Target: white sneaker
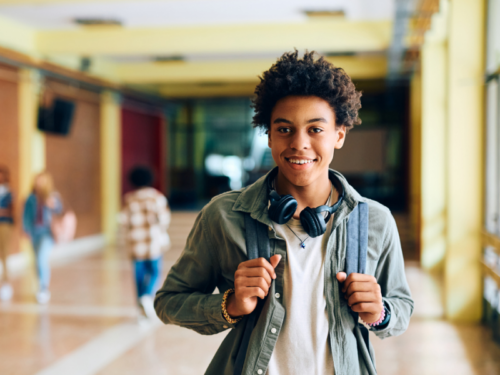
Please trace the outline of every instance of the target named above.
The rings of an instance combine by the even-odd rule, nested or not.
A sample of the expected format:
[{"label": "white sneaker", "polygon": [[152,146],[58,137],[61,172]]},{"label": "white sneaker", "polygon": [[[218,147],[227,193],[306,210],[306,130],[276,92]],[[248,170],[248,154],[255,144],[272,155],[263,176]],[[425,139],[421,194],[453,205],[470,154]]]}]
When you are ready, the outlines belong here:
[{"label": "white sneaker", "polygon": [[51,296],[50,291],[46,290],[39,290],[36,294],[36,299],[39,304],[47,304],[50,300]]},{"label": "white sneaker", "polygon": [[139,304],[142,309],[147,317],[150,319],[156,319],[157,316],[154,307],[154,301],[152,297],[148,295],[143,295],[139,300]]},{"label": "white sneaker", "polygon": [[11,299],[13,295],[13,290],[10,284],[6,283],[4,283],[0,288],[0,300],[5,301],[7,301]]}]

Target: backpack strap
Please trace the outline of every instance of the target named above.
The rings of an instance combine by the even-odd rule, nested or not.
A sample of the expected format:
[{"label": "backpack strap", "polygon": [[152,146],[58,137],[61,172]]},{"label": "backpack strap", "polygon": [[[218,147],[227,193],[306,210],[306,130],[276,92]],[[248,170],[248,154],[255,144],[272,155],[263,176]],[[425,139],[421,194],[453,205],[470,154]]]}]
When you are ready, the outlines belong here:
[{"label": "backpack strap", "polygon": [[252,218],[249,213],[244,215],[245,221],[245,239],[246,243],[247,255],[249,260],[258,258],[262,257],[269,261],[270,255],[270,246],[267,226],[263,224]]},{"label": "backpack strap", "polygon": [[[270,245],[267,226],[252,218],[249,214],[244,214],[245,226],[245,237],[248,260],[262,257],[269,261],[270,257]],[[241,375],[242,372],[251,335],[259,317],[264,304],[264,300],[259,299],[256,309],[252,313],[248,315],[245,321],[245,328],[235,361],[234,368],[234,375]]]},{"label": "backpack strap", "polygon": [[[346,259],[346,272],[347,276],[352,273],[366,273],[366,265],[368,242],[368,204],[360,201],[349,216],[349,220],[347,224],[347,236]],[[364,341],[366,348],[367,356],[371,358],[372,363],[367,363],[370,374],[377,374],[373,364],[373,360],[369,351],[369,330],[363,325],[358,323],[359,314],[350,310],[356,324],[354,332],[358,340]]]},{"label": "backpack strap", "polygon": [[363,202],[359,202],[349,216],[349,220],[347,224],[347,236],[346,259],[346,272],[348,277],[352,273],[365,273],[366,269],[366,262],[368,242],[368,205]]}]

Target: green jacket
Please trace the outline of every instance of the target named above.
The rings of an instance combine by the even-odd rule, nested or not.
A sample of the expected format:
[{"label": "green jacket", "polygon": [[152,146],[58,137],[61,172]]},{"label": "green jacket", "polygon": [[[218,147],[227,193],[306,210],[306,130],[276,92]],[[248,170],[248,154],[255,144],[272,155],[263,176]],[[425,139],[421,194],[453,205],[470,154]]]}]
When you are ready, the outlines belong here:
[{"label": "green jacket", "polygon": [[[228,324],[221,312],[222,295],[228,289],[234,287],[234,274],[239,264],[247,259],[245,242],[244,213],[250,213],[251,217],[269,226],[271,255],[279,254],[283,257],[276,269],[277,277],[273,282],[260,317],[252,334],[243,371],[245,375],[265,373],[286,314],[282,301],[284,268],[287,259],[286,244],[284,240],[276,236],[268,216],[268,194],[265,176],[249,187],[217,196],[199,214],[188,238],[184,251],[169,273],[162,288],[158,292],[155,299],[155,308],[160,319],[167,324],[173,324],[192,329],[199,333],[208,335],[231,329],[216,353],[206,372],[209,375],[233,375],[233,366],[243,332],[244,323]],[[335,277],[337,273],[344,270],[348,215],[359,202],[367,202],[369,206],[369,229],[366,273],[375,276],[381,288],[384,301],[391,311],[391,320],[385,328],[374,332],[380,338],[398,335],[406,331],[413,309],[413,302],[406,279],[400,241],[395,222],[389,210],[377,202],[361,197],[339,172],[333,172],[345,188],[345,198],[334,217],[331,233],[324,233],[329,236],[324,266],[326,303],[329,322],[331,348],[336,375],[358,375],[373,374],[373,348],[367,348],[362,340],[357,340],[354,331],[355,323],[345,300],[341,295],[341,286]],[[213,294],[216,287],[220,293]],[[272,333],[271,328],[276,328],[276,333]]]}]

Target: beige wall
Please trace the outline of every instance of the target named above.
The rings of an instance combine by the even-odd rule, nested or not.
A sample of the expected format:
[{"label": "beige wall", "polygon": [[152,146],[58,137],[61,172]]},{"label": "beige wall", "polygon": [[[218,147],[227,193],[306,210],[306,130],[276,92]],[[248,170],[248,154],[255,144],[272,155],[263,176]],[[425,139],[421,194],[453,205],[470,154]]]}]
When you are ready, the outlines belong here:
[{"label": "beige wall", "polygon": [[485,0],[442,0],[440,13],[433,17],[431,30],[427,33],[422,51],[422,75],[421,178],[421,259],[423,267],[440,271],[444,279],[444,298],[446,317],[454,321],[479,322],[481,318],[482,303],[481,258],[481,234],[483,211],[483,184],[484,82]]},{"label": "beige wall", "polygon": [[482,282],[480,261],[481,257],[481,233],[483,213],[483,167],[484,102],[485,44],[485,0],[451,0],[450,4],[448,30],[449,36],[447,56],[448,74],[447,90],[448,100],[448,119],[447,136],[448,144],[446,158],[448,165],[446,177],[448,186],[446,199],[447,205],[447,245],[445,274],[446,308],[447,318],[458,321],[480,321],[482,312]]},{"label": "beige wall", "polygon": [[446,173],[447,169],[446,160],[448,118],[447,97],[447,33],[448,11],[446,7],[433,17],[433,22],[431,31],[427,33],[421,56],[421,82],[422,88],[421,95],[422,111],[421,122],[421,169],[422,173],[420,178],[422,199],[421,204],[421,233],[420,237],[422,266],[427,269],[443,269],[447,245],[446,240],[446,231],[447,209],[446,205],[447,185]]}]

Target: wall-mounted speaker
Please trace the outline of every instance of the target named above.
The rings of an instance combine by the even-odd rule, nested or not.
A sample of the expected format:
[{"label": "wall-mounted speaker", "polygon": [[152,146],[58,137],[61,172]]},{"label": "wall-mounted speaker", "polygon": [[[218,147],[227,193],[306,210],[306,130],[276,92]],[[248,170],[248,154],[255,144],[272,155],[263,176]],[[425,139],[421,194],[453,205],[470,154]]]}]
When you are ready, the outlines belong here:
[{"label": "wall-mounted speaker", "polygon": [[38,129],[42,131],[63,135],[68,135],[70,131],[74,115],[76,105],[75,102],[57,98],[53,102],[51,107],[40,107],[38,113]]}]

